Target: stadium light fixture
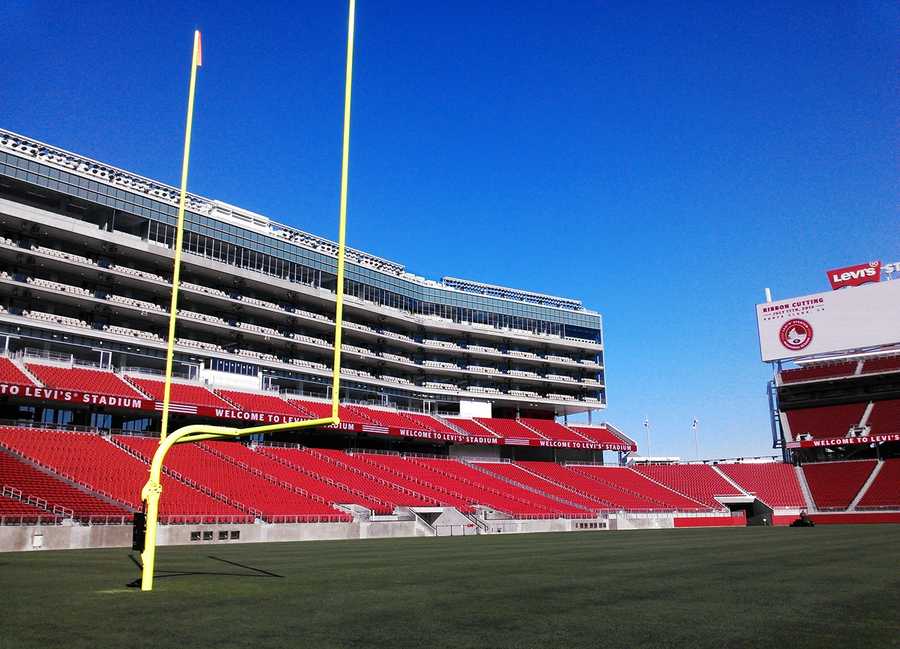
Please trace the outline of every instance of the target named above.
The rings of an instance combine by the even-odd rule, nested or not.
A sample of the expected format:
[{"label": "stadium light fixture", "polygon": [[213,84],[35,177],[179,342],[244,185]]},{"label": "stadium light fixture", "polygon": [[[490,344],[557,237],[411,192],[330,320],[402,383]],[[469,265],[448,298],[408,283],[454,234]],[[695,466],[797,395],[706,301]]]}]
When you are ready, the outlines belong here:
[{"label": "stadium light fixture", "polygon": [[182,173],[182,183],[177,231],[168,346],[163,418],[160,442],[152,459],[149,477],[141,492],[141,498],[144,503],[146,531],[141,545],[139,538],[135,540],[135,549],[141,549],[142,568],[141,591],[152,591],[153,585],[158,525],[159,500],[162,492],[161,475],[166,455],[175,444],[217,439],[233,439],[256,434],[285,431],[340,424],[339,405],[346,241],[346,226],[349,161],[350,119],[355,13],[355,0],[349,0],[346,65],[340,200],[337,257],[335,324],[331,398],[331,417],[302,421],[256,426],[242,429],[202,424],[185,426],[168,435],[165,434],[171,383],[171,368],[174,351],[175,324],[183,231],[190,141],[197,69],[201,63],[201,48],[200,31],[195,31],[194,37]]}]

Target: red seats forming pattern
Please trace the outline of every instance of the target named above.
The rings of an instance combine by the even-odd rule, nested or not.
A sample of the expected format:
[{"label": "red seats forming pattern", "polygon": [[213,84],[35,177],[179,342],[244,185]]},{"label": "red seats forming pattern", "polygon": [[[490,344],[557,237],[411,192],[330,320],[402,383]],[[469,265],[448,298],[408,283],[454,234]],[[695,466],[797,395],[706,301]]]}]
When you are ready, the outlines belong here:
[{"label": "red seats forming pattern", "polygon": [[722,507],[714,496],[739,496],[744,495],[710,466],[702,464],[691,464],[677,465],[642,465],[634,467],[636,471],[664,485],[673,490],[686,495],[711,507]]},{"label": "red seats forming pattern", "polygon": [[385,503],[375,499],[362,492],[353,492],[332,482],[327,482],[317,475],[302,471],[297,464],[279,461],[277,454],[270,454],[267,447],[262,447],[252,450],[242,444],[232,443],[222,443],[211,447],[217,452],[232,458],[264,473],[291,484],[332,504],[360,504],[371,509],[384,508]]},{"label": "red seats forming pattern", "polygon": [[860,461],[831,462],[803,465],[803,471],[813,499],[818,509],[846,509],[858,493],[876,465],[876,460],[864,460]]},{"label": "red seats forming pattern", "polygon": [[370,420],[382,426],[420,430],[432,430],[432,428],[424,428],[400,412],[380,410],[358,406],[348,405],[347,409],[352,411],[362,418]]},{"label": "red seats forming pattern", "polygon": [[519,421],[527,426],[547,438],[552,440],[582,442],[590,441],[575,431],[553,420],[524,418]]},{"label": "red seats forming pattern", "polygon": [[611,431],[605,427],[583,426],[570,425],[569,427],[588,439],[603,444],[622,444],[627,442],[616,435]]},{"label": "red seats forming pattern", "polygon": [[66,390],[97,393],[114,396],[133,398],[143,398],[140,394],[113,372],[109,371],[76,367],[61,367],[29,363],[25,365],[46,387]]},{"label": "red seats forming pattern", "polygon": [[0,357],[0,383],[5,383],[13,385],[33,385],[33,381],[26,375],[9,359],[5,357]]},{"label": "red seats forming pattern", "polygon": [[622,467],[605,467],[585,465],[573,467],[574,470],[597,480],[605,482],[624,491],[635,493],[657,504],[657,508],[659,507],[689,511],[693,510],[706,509],[702,504],[653,482],[644,476],[630,469]]},{"label": "red seats forming pattern", "polygon": [[862,369],[862,373],[882,372],[887,371],[900,370],[900,355],[881,358],[874,358],[865,360]]},{"label": "red seats forming pattern", "polygon": [[815,366],[792,369],[782,370],[781,374],[782,382],[787,383],[827,378],[834,378],[853,375],[857,367],[857,361],[843,362],[820,366]]},{"label": "red seats forming pattern", "polygon": [[857,509],[878,509],[885,508],[900,509],[900,459],[890,459],[884,461],[878,474],[863,497],[857,505]]},{"label": "red seats forming pattern", "polygon": [[[308,418],[312,419],[325,418],[331,417],[332,407],[330,403],[317,402],[290,398],[288,402],[297,408],[306,413]],[[339,405],[339,416],[341,423],[345,423],[361,425],[377,425],[375,422],[367,418],[356,412],[346,405]]]},{"label": "red seats forming pattern", "polygon": [[414,461],[442,476],[444,484],[459,491],[475,503],[485,505],[501,511],[519,516],[544,517],[583,517],[589,514],[586,509],[565,504],[544,496],[513,485],[508,482],[455,460],[424,458],[413,458]]},{"label": "red seats forming pattern", "polygon": [[448,422],[460,429],[470,436],[485,437],[492,437],[499,438],[501,436],[486,428],[473,419],[453,418],[448,418]]},{"label": "red seats forming pattern", "polygon": [[489,462],[477,462],[478,466],[494,474],[499,475],[516,482],[539,490],[544,493],[560,498],[595,512],[605,508],[604,504],[595,499],[590,498],[552,482],[538,475],[515,463]]},{"label": "red seats forming pattern", "polygon": [[371,473],[432,498],[443,505],[457,507],[461,512],[469,513],[473,511],[470,500],[450,486],[440,486],[435,484],[434,475],[416,463],[406,458],[397,455],[361,453],[356,456],[366,462]]},{"label": "red seats forming pattern", "polygon": [[[0,443],[97,493],[104,494],[135,509],[141,508],[140,492],[148,476],[149,467],[97,435],[83,433],[63,432],[18,428],[0,428]],[[160,501],[161,516],[180,516],[188,514],[219,515],[242,513],[164,475],[162,482],[166,497]],[[147,439],[154,449],[159,440]]]},{"label": "red seats forming pattern", "polygon": [[38,520],[36,519],[51,519],[55,516],[50,512],[44,510],[14,498],[0,495],[0,518],[4,517],[23,518],[22,522],[27,524]]},{"label": "red seats forming pattern", "polygon": [[870,428],[870,434],[879,434],[900,433],[900,400],[887,400],[873,402],[873,408],[869,416],[867,423]]},{"label": "red seats forming pattern", "polygon": [[0,482],[21,490],[25,494],[46,500],[51,510],[54,505],[69,509],[78,518],[85,518],[105,516],[126,516],[130,512],[122,507],[111,504],[38,469],[19,459],[0,450]]},{"label": "red seats forming pattern", "polygon": [[587,474],[580,471],[584,466],[563,466],[555,463],[531,461],[517,463],[525,468],[551,481],[576,491],[599,503],[603,509],[618,510],[626,509],[640,511],[660,510],[665,508],[661,505],[633,492],[623,490],[613,486],[607,482],[598,480]]},{"label": "red seats forming pattern", "polygon": [[459,435],[459,433],[448,426],[442,421],[432,416],[418,413],[404,412],[402,414],[413,421],[416,425],[416,427],[425,430],[431,430],[447,434]]},{"label": "red seats forming pattern", "polygon": [[500,436],[509,440],[511,439],[538,440],[545,438],[539,434],[520,424],[518,421],[509,419],[483,418],[474,418],[477,422],[488,428]]},{"label": "red seats forming pattern", "polygon": [[[173,382],[171,386],[170,397],[172,403],[220,408],[234,409],[234,407],[214,394],[204,386],[197,384],[186,384]],[[159,380],[129,376],[128,380],[130,381],[154,400],[162,402],[164,397],[164,382]]]},{"label": "red seats forming pattern", "polygon": [[[283,517],[309,517],[315,519],[322,517],[331,517],[335,520],[349,520],[348,516],[335,510],[331,504],[297,492],[261,475],[255,474],[202,446],[216,450],[222,445],[230,442],[206,442],[203,446],[190,444],[175,445],[169,452],[166,459],[167,467],[215,492],[223,495],[235,503],[239,503],[250,510],[258,512],[267,520]],[[133,444],[138,438],[122,438],[126,443]]]},{"label": "red seats forming pattern", "polygon": [[716,467],[749,493],[755,496],[770,507],[803,508],[807,506],[793,466],[779,462],[770,462],[766,463],[720,463]]},{"label": "red seats forming pattern", "polygon": [[416,479],[407,472],[405,461],[397,456],[364,453],[349,455],[345,453],[337,459],[379,478],[416,493],[432,501],[433,505],[456,507],[462,511],[467,512],[471,511],[470,504],[460,493],[439,489],[427,481]]},{"label": "red seats forming pattern", "polygon": [[809,433],[815,438],[841,437],[846,436],[851,427],[858,425],[867,406],[866,403],[849,404],[800,409],[787,411],[786,413],[792,436],[796,440],[800,434]]},{"label": "red seats forming pattern", "polygon": [[[385,483],[371,474],[354,470],[350,465],[328,455],[319,450],[306,449],[267,447],[262,451],[271,456],[279,458],[293,465],[344,486],[352,492],[365,494],[371,498],[374,502],[360,503],[379,514],[387,514],[392,512],[395,506],[432,506],[432,502],[421,497],[409,494],[391,484]],[[359,503],[359,499],[348,501]]]},{"label": "red seats forming pattern", "polygon": [[281,415],[297,418],[301,418],[305,415],[278,395],[272,394],[262,394],[243,392],[231,390],[215,390],[216,394],[238,406],[240,410]]}]

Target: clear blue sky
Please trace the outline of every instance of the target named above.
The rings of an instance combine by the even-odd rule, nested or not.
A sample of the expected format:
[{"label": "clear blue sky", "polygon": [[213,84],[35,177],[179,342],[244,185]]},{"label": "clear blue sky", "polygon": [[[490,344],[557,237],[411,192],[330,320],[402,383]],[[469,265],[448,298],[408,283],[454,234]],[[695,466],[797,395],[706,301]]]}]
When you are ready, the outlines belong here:
[{"label": "clear blue sky", "polygon": [[[349,242],[429,277],[452,275],[583,299],[605,315],[609,409],[606,417],[643,441],[642,418],[652,419],[654,454],[692,455],[689,421],[700,418],[703,456],[718,457],[771,453],[765,386],[770,370],[759,361],[753,306],[769,285],[777,297],[826,290],[825,268],[900,255],[897,203],[898,5],[892,2],[727,3],[485,2],[424,3],[359,0],[351,166]],[[336,235],[346,13],[344,2],[245,3],[7,2],[0,51],[0,125],[177,185],[192,29],[204,32],[190,189],[324,235]]]}]

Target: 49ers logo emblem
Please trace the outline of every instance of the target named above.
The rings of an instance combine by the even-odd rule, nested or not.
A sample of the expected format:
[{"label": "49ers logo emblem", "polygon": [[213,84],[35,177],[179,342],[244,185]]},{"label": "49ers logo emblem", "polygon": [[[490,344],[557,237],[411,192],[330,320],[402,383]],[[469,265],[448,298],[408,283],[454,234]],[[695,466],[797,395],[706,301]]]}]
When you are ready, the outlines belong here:
[{"label": "49ers logo emblem", "polygon": [[789,320],[782,325],[779,334],[779,338],[782,345],[786,348],[795,351],[806,348],[811,342],[813,338],[813,330],[811,325],[805,320],[797,318]]}]

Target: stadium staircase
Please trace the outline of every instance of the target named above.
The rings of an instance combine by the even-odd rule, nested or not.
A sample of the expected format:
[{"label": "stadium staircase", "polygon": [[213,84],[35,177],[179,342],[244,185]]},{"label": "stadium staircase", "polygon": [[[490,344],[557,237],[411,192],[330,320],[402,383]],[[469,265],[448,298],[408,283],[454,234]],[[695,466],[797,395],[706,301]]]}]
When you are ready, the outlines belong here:
[{"label": "stadium staircase", "polygon": [[847,509],[851,511],[855,511],[859,503],[866,495],[870,487],[876,480],[880,474],[884,465],[884,462],[880,461],[876,463],[874,468],[866,480],[861,487],[859,491],[853,499]]},{"label": "stadium staircase", "polygon": [[804,473],[801,466],[797,465],[793,467],[796,478],[806,504],[806,510],[809,512],[813,512],[817,511],[816,505]]}]

